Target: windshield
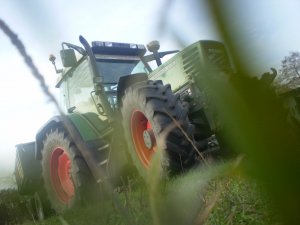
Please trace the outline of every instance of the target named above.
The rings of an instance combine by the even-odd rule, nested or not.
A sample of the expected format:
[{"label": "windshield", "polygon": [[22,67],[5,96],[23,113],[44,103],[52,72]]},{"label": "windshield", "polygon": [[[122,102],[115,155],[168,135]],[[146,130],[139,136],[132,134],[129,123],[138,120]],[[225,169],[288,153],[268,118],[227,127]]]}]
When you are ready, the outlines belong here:
[{"label": "windshield", "polygon": [[132,72],[135,67],[139,62],[139,61],[138,57],[134,59],[97,59],[97,64],[98,70],[103,78],[103,82],[102,83],[104,87],[104,91],[105,91],[109,102],[113,109],[117,107],[117,84],[119,80],[120,77],[132,74]]},{"label": "windshield", "polygon": [[133,74],[138,73],[146,73],[148,74],[149,72],[146,68],[143,62],[141,60],[133,69],[131,73]]},{"label": "windshield", "polygon": [[131,74],[133,69],[137,64],[140,60],[129,60],[103,59],[99,60],[98,58],[97,62],[97,66],[100,73],[103,77],[103,84],[108,83],[108,84],[112,83],[117,83],[120,77],[123,76]]}]

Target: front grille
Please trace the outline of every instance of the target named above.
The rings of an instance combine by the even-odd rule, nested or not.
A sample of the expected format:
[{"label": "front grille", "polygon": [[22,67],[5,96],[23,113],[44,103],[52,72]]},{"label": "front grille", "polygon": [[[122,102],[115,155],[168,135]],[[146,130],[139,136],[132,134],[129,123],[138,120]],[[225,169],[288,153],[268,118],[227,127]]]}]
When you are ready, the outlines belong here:
[{"label": "front grille", "polygon": [[199,65],[200,61],[200,59],[199,52],[197,47],[195,47],[190,50],[182,55],[183,68],[186,74],[190,75],[191,76],[195,76],[195,77],[199,75],[199,69],[197,69],[197,65]]},{"label": "front grille", "polygon": [[214,67],[219,69],[219,70],[227,72],[230,68],[229,61],[227,56],[224,50],[220,48],[208,48],[206,58],[207,56],[207,61]]},{"label": "front grille", "polygon": [[183,53],[182,58],[183,68],[186,74],[190,76],[195,77],[199,76],[201,72],[210,71],[211,69],[225,72],[227,73],[232,71],[232,68],[225,47],[222,43],[215,41],[200,41],[195,45],[189,49],[188,49]]}]

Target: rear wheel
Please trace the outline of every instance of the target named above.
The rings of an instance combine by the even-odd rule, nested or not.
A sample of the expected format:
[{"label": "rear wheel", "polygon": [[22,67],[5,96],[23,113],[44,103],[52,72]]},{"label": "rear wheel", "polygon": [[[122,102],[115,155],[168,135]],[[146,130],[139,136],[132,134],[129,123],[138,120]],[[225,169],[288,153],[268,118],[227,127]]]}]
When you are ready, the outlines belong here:
[{"label": "rear wheel", "polygon": [[[146,170],[150,167],[153,156],[158,153],[162,153],[162,158],[160,166],[163,171],[171,173],[177,173],[186,169],[193,165],[195,160],[194,151],[190,142],[186,137],[183,132],[192,139],[193,127],[190,123],[187,116],[187,112],[182,106],[178,96],[173,94],[170,85],[163,85],[161,81],[145,81],[137,83],[126,89],[123,99],[121,112],[122,112],[124,132],[127,140],[129,152],[134,164],[142,176],[146,176]],[[175,119],[178,123],[173,123]]]},{"label": "rear wheel", "polygon": [[90,192],[95,185],[93,182],[92,177],[86,164],[76,147],[64,132],[60,132],[56,130],[47,135],[46,139],[44,141],[44,146],[42,152],[42,169],[45,188],[52,207],[57,213],[61,213],[70,208],[75,204],[81,201]]}]

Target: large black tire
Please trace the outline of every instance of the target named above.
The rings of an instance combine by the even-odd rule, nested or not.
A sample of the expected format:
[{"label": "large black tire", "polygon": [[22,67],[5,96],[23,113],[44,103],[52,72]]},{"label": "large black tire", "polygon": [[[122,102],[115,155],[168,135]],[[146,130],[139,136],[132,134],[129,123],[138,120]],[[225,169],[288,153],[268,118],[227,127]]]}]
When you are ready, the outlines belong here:
[{"label": "large black tire", "polygon": [[[133,162],[141,176],[146,176],[149,167],[154,154],[161,153],[161,171],[166,172],[169,174],[174,174],[187,169],[194,165],[195,161],[195,152],[190,142],[186,137],[183,132],[193,141],[193,125],[188,121],[187,111],[182,105],[179,96],[173,94],[170,85],[163,85],[161,81],[152,81],[150,80],[137,83],[127,88],[123,97],[121,110],[124,132],[128,145],[129,154]],[[173,122],[175,118],[177,124]],[[180,125],[181,129],[177,126]]]},{"label": "large black tire", "polygon": [[65,132],[56,130],[57,131],[51,131],[44,140],[42,152],[42,172],[45,189],[49,200],[53,209],[59,214],[71,208],[78,203],[84,202],[85,198],[91,198],[95,191],[96,185],[88,168],[84,160],[75,145]]}]

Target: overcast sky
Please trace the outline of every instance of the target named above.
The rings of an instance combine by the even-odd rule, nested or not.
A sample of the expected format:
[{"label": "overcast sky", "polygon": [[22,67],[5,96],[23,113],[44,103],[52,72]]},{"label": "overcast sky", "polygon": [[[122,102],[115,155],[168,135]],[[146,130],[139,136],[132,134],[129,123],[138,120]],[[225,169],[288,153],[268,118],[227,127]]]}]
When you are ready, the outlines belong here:
[{"label": "overcast sky", "polygon": [[[201,39],[219,39],[211,18],[203,2],[195,0],[177,0],[172,1],[156,0],[131,0],[127,1],[117,0],[101,0],[69,1],[47,0],[43,1],[25,0],[0,0],[0,18],[6,22],[18,35],[25,45],[29,53],[45,78],[52,92],[56,92],[54,85],[57,77],[48,58],[49,53],[54,53],[57,57],[62,41],[79,44],[78,36],[82,35],[89,41],[95,40],[144,43],[156,39],[160,41],[162,50],[170,50],[179,48],[177,35],[183,44],[187,45]],[[5,172],[12,173],[14,161],[16,144],[34,140],[37,131],[56,111],[40,90],[38,83],[32,77],[20,56],[4,34],[0,31],[0,57],[1,63],[0,100],[1,104],[0,117],[0,174]],[[249,53],[248,58],[251,65],[257,58],[260,64],[254,68],[258,74],[272,67],[278,67],[282,58],[293,50],[300,50],[300,37],[298,29],[300,20],[300,1],[294,0],[233,0],[224,2],[224,11],[233,16],[229,21],[233,29],[238,29],[241,34],[236,40],[240,46],[245,47],[245,51]],[[167,16],[163,16],[167,10]],[[62,65],[58,61],[58,66]]]}]

